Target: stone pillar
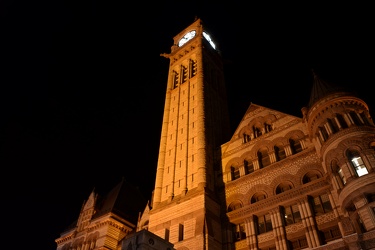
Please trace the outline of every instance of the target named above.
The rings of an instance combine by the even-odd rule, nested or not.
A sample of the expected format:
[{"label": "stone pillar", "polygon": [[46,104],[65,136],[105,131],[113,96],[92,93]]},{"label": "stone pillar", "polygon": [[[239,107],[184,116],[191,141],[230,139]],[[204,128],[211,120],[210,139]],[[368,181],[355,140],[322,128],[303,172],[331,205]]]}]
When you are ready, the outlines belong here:
[{"label": "stone pillar", "polygon": [[313,219],[313,214],[310,207],[307,197],[305,198],[307,199],[300,200],[298,204],[299,209],[301,214],[302,222],[305,229],[307,242],[308,242],[309,247],[312,248],[320,246],[320,241],[319,236],[314,218]]}]

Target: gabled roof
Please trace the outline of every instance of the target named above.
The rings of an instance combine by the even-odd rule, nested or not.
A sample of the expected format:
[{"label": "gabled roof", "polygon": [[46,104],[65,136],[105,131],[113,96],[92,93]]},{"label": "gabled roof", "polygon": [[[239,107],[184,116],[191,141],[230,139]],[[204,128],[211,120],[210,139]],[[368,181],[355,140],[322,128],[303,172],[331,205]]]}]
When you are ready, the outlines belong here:
[{"label": "gabled roof", "polygon": [[[232,136],[231,140],[236,139],[238,136],[239,131],[241,130],[244,125],[249,123],[248,119],[252,119],[258,116],[261,111],[266,111],[266,109],[269,113],[278,114],[276,115],[280,118],[281,117],[288,116],[293,117],[297,119],[301,119],[301,118],[276,110],[266,107],[261,105],[255,104],[251,102],[250,105],[244,115]],[[265,114],[260,114],[263,115]]]}]

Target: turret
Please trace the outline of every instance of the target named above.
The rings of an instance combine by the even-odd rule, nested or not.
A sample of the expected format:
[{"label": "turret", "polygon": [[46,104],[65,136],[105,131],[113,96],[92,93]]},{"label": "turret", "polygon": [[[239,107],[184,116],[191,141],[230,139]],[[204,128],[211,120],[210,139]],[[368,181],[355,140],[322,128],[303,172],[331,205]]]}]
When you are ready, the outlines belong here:
[{"label": "turret", "polygon": [[[319,78],[314,71],[314,82],[308,107],[302,109],[303,117],[309,133],[310,140],[314,143],[317,153],[337,195],[337,206],[341,207],[344,214],[348,214],[357,233],[375,229],[375,216],[369,205],[374,201],[375,187],[375,150],[375,127],[369,112],[368,105],[353,92],[328,82]],[[350,230],[342,230],[343,235],[351,233]]]}]

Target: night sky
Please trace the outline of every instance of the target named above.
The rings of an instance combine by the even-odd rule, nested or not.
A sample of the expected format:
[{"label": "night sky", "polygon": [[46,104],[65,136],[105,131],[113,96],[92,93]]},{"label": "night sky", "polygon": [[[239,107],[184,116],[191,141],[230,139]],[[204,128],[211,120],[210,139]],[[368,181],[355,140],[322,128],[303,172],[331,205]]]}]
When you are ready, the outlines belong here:
[{"label": "night sky", "polygon": [[2,192],[3,227],[9,240],[3,247],[22,244],[12,248],[23,248],[56,249],[55,238],[78,217],[81,206],[94,188],[100,193],[106,193],[123,178],[138,186],[148,200],[154,186],[169,61],[159,54],[170,52],[174,36],[193,22],[196,16],[202,19],[221,52],[224,62],[232,129],[234,132],[251,102],[300,117],[302,107],[307,105],[312,85],[312,68],[324,79],[353,89],[375,110],[375,103],[372,92],[374,81],[374,17],[369,6],[342,5],[328,6],[305,5],[255,4],[251,3],[226,5],[199,1],[158,3],[148,4],[141,2],[130,4],[124,1],[87,0],[83,1],[13,1],[0,2],[1,25],[0,124],[0,165],[3,171]]}]

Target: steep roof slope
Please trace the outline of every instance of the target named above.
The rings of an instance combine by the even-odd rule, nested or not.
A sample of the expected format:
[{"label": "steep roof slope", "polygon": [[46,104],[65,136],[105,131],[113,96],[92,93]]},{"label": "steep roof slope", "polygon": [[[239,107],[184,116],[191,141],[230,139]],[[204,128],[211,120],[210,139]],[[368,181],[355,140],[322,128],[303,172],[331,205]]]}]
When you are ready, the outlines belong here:
[{"label": "steep roof slope", "polygon": [[94,219],[101,216],[111,212],[123,218],[136,225],[138,218],[139,212],[143,211],[147,203],[147,201],[143,196],[139,189],[126,181],[125,179],[121,179],[123,180],[115,186],[107,195],[98,201],[97,208],[97,213],[93,216],[93,220]]},{"label": "steep roof slope", "polygon": [[[313,85],[311,91],[310,99],[308,104],[309,108],[316,102],[324,97],[334,93],[343,92],[352,92],[354,91],[349,91],[349,89],[342,86],[339,86],[333,83],[326,81],[322,79],[313,71],[313,78],[314,76]],[[354,94],[356,93],[351,93]]]}]

